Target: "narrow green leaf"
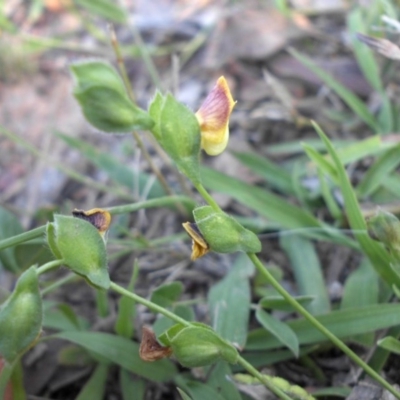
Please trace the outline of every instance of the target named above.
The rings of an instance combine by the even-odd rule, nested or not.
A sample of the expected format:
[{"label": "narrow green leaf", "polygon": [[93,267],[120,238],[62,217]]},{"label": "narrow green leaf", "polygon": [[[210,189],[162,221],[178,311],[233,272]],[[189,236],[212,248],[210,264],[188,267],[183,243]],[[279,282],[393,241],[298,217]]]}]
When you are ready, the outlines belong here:
[{"label": "narrow green leaf", "polygon": [[91,13],[96,14],[99,16],[118,23],[125,23],[127,19],[127,14],[125,10],[120,6],[114,2],[110,0],[94,0],[96,1],[88,0],[74,0],[81,6],[86,9]]},{"label": "narrow green leaf", "polygon": [[378,345],[383,348],[390,351],[391,352],[396,354],[400,354],[400,342],[399,340],[392,337],[386,337],[378,341]]},{"label": "narrow green leaf", "polygon": [[[326,315],[316,316],[318,321],[339,338],[347,338],[351,336],[368,332],[372,332],[400,324],[400,304],[378,304],[344,310],[333,311]],[[287,323],[296,334],[300,345],[320,343],[327,340],[325,336],[314,327],[306,320],[302,319],[298,319]],[[246,350],[275,349],[281,347],[281,342],[264,329],[256,329],[249,333]]]},{"label": "narrow green leaf", "polygon": [[[118,312],[117,317],[114,328],[116,333],[120,336],[130,339],[133,335],[134,331],[133,324],[135,317],[135,301],[127,296],[121,296],[118,302]],[[139,268],[137,260],[135,260],[134,265],[132,270],[132,274],[128,285],[126,289],[130,291],[133,291],[138,276]]]},{"label": "narrow green leaf", "polygon": [[[261,215],[272,221],[276,221],[284,228],[301,230],[301,234],[310,237],[325,240],[331,240],[336,242],[354,247],[353,241],[337,231],[325,230],[325,225],[322,223],[310,213],[288,202],[282,197],[276,195],[265,189],[259,188],[241,181],[209,168],[203,167],[202,172],[203,183],[208,189],[223,193],[230,195],[246,206],[256,211]],[[314,229],[309,228],[318,228],[318,230]]]},{"label": "narrow green leaf", "polygon": [[[295,310],[292,305],[287,302],[287,300],[280,296],[275,296],[272,295],[263,297],[259,302],[259,305],[264,308],[283,311],[294,312]],[[294,299],[300,304],[306,307],[315,299],[315,296],[309,296],[306,295],[302,296],[293,296]]]},{"label": "narrow green leaf", "polygon": [[233,155],[249,168],[261,177],[272,187],[284,193],[295,195],[293,188],[292,179],[290,173],[280,166],[270,161],[266,158],[254,153],[234,152]]},{"label": "narrow green leaf", "polygon": [[338,157],[332,144],[322,130],[314,123],[314,127],[324,143],[337,168],[340,186],[344,198],[345,210],[349,221],[350,227],[354,230],[354,235],[364,252],[368,257],[378,274],[389,284],[395,284],[400,286],[400,277],[390,267],[390,262],[389,255],[381,245],[373,240],[368,236],[366,223],[360,209],[357,199],[346,172]]},{"label": "narrow green leaf", "polygon": [[367,45],[356,39],[356,33],[360,33],[367,34],[367,23],[361,7],[355,7],[348,15],[347,20],[347,24],[351,33],[353,38],[352,42],[353,48],[357,61],[358,65],[372,88],[379,92],[383,90],[383,86],[380,77],[380,71],[372,50]]},{"label": "narrow green leaf", "polygon": [[[6,209],[0,206],[0,240],[12,237],[19,234],[23,232],[23,229],[17,217]],[[15,273],[21,271],[21,268],[18,263],[16,258],[15,247],[11,247],[0,251],[0,264],[6,269]]]},{"label": "narrow green leaf", "polygon": [[175,379],[177,384],[181,389],[180,394],[182,390],[183,391],[189,394],[191,400],[206,400],[210,399],[215,400],[227,400],[219,394],[220,393],[209,385],[183,376],[179,376]]},{"label": "narrow green leaf", "polygon": [[[146,188],[148,192],[146,196],[149,199],[160,197],[166,194],[158,180],[154,179],[153,176],[140,171],[134,171],[129,167],[125,165],[118,159],[109,153],[104,153],[84,140],[60,133],[55,134],[71,147],[78,150],[81,154],[89,160],[98,168],[106,172],[113,181],[122,185],[130,189],[132,192],[143,193]],[[152,183],[150,189],[148,189],[150,181]],[[138,184],[138,188],[135,187],[136,181]]]},{"label": "narrow green leaf", "polygon": [[400,145],[397,145],[386,151],[383,155],[379,157],[376,161],[368,170],[363,177],[359,184],[357,188],[357,193],[359,197],[368,197],[381,186],[383,179],[390,174],[400,163]]},{"label": "narrow green leaf", "polygon": [[319,389],[311,393],[315,397],[322,397],[324,398],[328,396],[335,397],[341,397],[345,398],[349,396],[351,392],[351,388],[345,387],[330,387],[332,388],[327,388]]},{"label": "narrow green leaf", "polygon": [[208,302],[213,328],[218,333],[225,339],[236,345],[240,348],[244,347],[246,342],[250,309],[250,303],[251,299],[249,279],[255,269],[245,254],[238,256],[232,268],[223,280],[211,288],[208,295]]},{"label": "narrow green leaf", "polygon": [[305,308],[313,314],[321,314],[329,312],[330,308],[329,296],[326,289],[321,267],[313,245],[308,239],[298,236],[284,236],[280,238],[280,243],[283,249],[288,256],[295,276],[298,289],[300,295],[313,296],[314,300]]},{"label": "narrow green leaf", "polygon": [[152,381],[159,382],[170,380],[177,372],[175,365],[170,361],[166,359],[160,360],[156,362],[150,363],[141,360],[139,356],[139,345],[132,341],[122,337],[105,333],[95,332],[64,332],[53,336],[54,337],[67,340],[77,344],[101,356],[133,373]]},{"label": "narrow green leaf", "polygon": [[308,57],[298,52],[292,48],[289,50],[290,54],[300,61],[321,79],[326,85],[337,93],[353,112],[367,124],[377,133],[380,129],[374,117],[370,112],[365,104],[354,94],[329,74],[319,67]]},{"label": "narrow green leaf", "polygon": [[183,390],[178,387],[177,388],[177,389],[179,393],[182,398],[182,400],[192,400],[192,398],[186,394]]},{"label": "narrow green leaf", "polygon": [[214,366],[210,366],[209,371],[211,372],[208,376],[207,384],[216,390],[224,399],[235,400],[243,400],[238,390],[233,382],[231,369],[228,363],[221,361]]},{"label": "narrow green leaf", "polygon": [[290,349],[297,358],[299,355],[299,343],[297,337],[295,333],[288,325],[281,321],[273,317],[269,314],[261,309],[257,309],[256,313],[256,317],[258,321],[263,327],[280,341],[284,345]]},{"label": "narrow green leaf", "polygon": [[104,396],[107,380],[108,370],[109,369],[108,365],[104,363],[100,363],[96,368],[88,381],[81,390],[75,400],[100,399],[102,399]]},{"label": "narrow green leaf", "polygon": [[144,400],[145,396],[145,391],[146,385],[144,380],[139,378],[133,377],[131,373],[125,369],[121,368],[119,374],[120,384],[123,400]]},{"label": "narrow green leaf", "polygon": [[171,307],[180,297],[183,291],[183,284],[178,281],[167,283],[160,286],[153,291],[151,295],[151,300],[152,302],[161,306],[165,308]]},{"label": "narrow green leaf", "polygon": [[[365,306],[372,304],[377,304],[379,299],[379,278],[368,259],[364,259],[361,263],[358,269],[351,273],[347,279],[345,285],[341,305],[341,309],[350,309],[354,307]],[[355,337],[352,339],[368,347],[373,346],[374,336],[373,332],[369,332]]]},{"label": "narrow green leaf", "polygon": [[330,177],[333,181],[337,182],[337,172],[335,168],[329,160],[318,152],[316,149],[307,144],[303,144],[304,151],[305,151],[307,155],[319,168],[321,170],[326,174],[330,176]]}]

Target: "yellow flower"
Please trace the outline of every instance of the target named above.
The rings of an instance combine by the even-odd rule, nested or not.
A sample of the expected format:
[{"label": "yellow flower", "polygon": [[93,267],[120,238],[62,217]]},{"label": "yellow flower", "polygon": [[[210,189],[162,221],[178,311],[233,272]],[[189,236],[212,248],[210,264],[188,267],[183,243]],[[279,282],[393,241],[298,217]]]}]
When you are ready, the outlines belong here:
[{"label": "yellow flower", "polygon": [[100,235],[104,238],[105,234],[107,231],[111,222],[111,216],[109,212],[105,210],[99,208],[96,208],[86,211],[76,209],[72,211],[73,216],[78,218],[83,219],[89,222],[99,231]]},{"label": "yellow flower", "polygon": [[187,222],[182,224],[184,228],[189,235],[192,239],[192,250],[191,259],[194,260],[203,256],[209,252],[209,246],[202,235],[198,228],[196,223]]},{"label": "yellow flower", "polygon": [[233,108],[236,102],[233,99],[226,80],[223,76],[221,76],[214,87],[204,101],[199,110],[195,114],[199,123],[201,132],[201,146],[208,155],[218,155],[226,148],[229,137],[229,119]]}]

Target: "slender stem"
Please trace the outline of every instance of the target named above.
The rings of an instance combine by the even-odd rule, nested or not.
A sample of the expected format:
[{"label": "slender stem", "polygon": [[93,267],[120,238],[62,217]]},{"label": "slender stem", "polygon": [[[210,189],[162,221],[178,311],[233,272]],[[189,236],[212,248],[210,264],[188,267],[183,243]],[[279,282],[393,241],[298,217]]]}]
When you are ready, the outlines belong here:
[{"label": "slender stem", "polygon": [[124,296],[128,297],[136,302],[145,306],[151,310],[158,313],[162,314],[178,323],[182,324],[186,326],[191,326],[191,323],[176,315],[170,311],[140,296],[139,296],[132,292],[128,290],[111,281],[110,288],[116,292]]},{"label": "slender stem", "polygon": [[7,384],[9,383],[14,367],[16,364],[18,359],[11,363],[4,362],[3,367],[0,371],[0,399],[3,399],[7,388]]},{"label": "slender stem", "polygon": [[264,266],[254,253],[247,253],[248,256],[255,266],[261,275],[263,275],[274,288],[288,303],[317,329],[329,339],[368,374],[394,395],[398,399],[400,399],[400,392],[397,391],[385,380],[356,354],[342,341],[321,324],[320,322],[298,303],[279,283]]},{"label": "slender stem", "polygon": [[5,248],[15,246],[22,243],[38,237],[43,236],[44,232],[45,232],[46,226],[41,226],[31,230],[0,241],[0,250],[5,249]]},{"label": "slender stem", "polygon": [[[111,281],[110,288],[116,292],[133,300],[138,303],[143,305],[153,311],[161,314],[167,317],[176,322],[184,325],[188,327],[192,326],[192,324],[166,309],[150,301],[143,298]],[[250,364],[240,356],[238,358],[238,363],[246,370],[251,374],[257,378],[270,390],[284,400],[292,400],[286,394],[276,387]]]},{"label": "slender stem", "polygon": [[167,196],[140,202],[125,205],[106,208],[112,215],[138,211],[138,210],[143,209],[157,207],[173,206],[177,204],[183,204],[190,208],[194,208],[196,204],[193,200],[185,196],[180,196],[176,195],[174,196]]},{"label": "slender stem", "polygon": [[58,259],[49,262],[37,268],[36,273],[37,271],[37,275],[40,275],[49,271],[65,263],[66,262],[62,259]]},{"label": "slender stem", "polygon": [[57,280],[57,281],[41,290],[41,295],[43,296],[64,285],[65,284],[72,282],[72,281],[80,279],[79,276],[74,273],[71,273],[66,276],[62,278]]},{"label": "slender stem", "polygon": [[194,183],[195,186],[199,193],[203,198],[215,211],[220,212],[222,211],[218,204],[215,201],[212,197],[207,191],[201,183]]}]

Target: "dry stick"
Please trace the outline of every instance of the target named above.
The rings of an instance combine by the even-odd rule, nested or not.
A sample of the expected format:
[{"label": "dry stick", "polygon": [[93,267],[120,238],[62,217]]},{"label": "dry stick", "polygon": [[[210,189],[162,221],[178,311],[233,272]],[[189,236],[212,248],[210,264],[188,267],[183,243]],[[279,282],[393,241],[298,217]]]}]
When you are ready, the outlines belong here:
[{"label": "dry stick", "polygon": [[[116,36],[115,31],[111,25],[109,25],[109,30],[111,39],[111,43],[114,51],[117,62],[118,67],[120,72],[125,86],[129,96],[132,101],[135,102],[135,96],[131,86],[122,55],[120,48],[119,43]],[[165,191],[168,195],[174,195],[173,191],[172,191],[160,170],[155,164],[143,143],[143,142],[138,132],[134,131],[133,130],[132,134],[145,159],[163,187]],[[183,215],[186,215],[186,210],[180,204],[176,204],[179,210]]]}]

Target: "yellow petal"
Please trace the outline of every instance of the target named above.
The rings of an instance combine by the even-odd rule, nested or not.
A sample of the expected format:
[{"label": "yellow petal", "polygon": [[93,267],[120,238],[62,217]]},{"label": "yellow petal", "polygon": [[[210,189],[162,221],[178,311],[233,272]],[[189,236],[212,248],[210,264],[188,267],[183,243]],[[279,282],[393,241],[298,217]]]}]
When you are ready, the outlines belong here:
[{"label": "yellow petal", "polygon": [[204,239],[196,224],[194,223],[187,222],[182,224],[184,228],[189,235],[192,239],[192,250],[191,259],[194,260],[203,256],[209,252],[209,245]]},{"label": "yellow petal", "polygon": [[223,76],[218,79],[217,83],[205,100],[196,114],[200,127],[202,139],[201,144],[202,148],[210,155],[218,155],[226,148],[229,137],[229,119],[233,108],[236,102],[233,99],[226,80]]},{"label": "yellow petal", "polygon": [[86,211],[75,209],[72,213],[74,217],[80,218],[85,220],[91,223],[99,232],[103,236],[108,229],[111,222],[111,216],[109,212],[105,210],[99,208],[96,208]]}]

